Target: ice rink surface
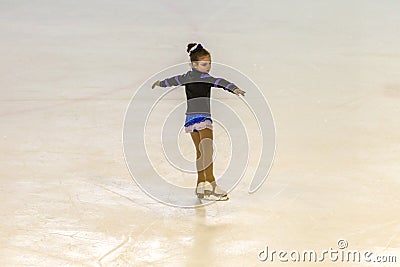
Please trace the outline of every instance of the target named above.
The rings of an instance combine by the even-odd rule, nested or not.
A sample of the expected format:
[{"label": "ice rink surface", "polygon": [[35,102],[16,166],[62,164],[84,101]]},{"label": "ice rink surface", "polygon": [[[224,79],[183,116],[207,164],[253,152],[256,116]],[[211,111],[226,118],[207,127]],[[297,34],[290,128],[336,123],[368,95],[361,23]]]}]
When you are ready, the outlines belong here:
[{"label": "ice rink surface", "polygon": [[[0,0],[1,73],[0,140],[0,204],[0,266],[286,266],[397,266],[393,263],[324,261],[320,263],[298,262],[282,263],[276,254],[263,262],[259,258],[259,252],[265,249],[291,251],[338,249],[337,240],[347,241],[349,250],[372,251],[373,255],[394,256],[400,262],[399,172],[400,144],[400,2],[394,0],[280,1],[77,1],[22,1]],[[260,190],[253,194],[246,193],[254,167],[251,161],[244,179],[230,194],[231,200],[193,209],[174,208],[155,201],[140,190],[127,169],[122,148],[122,127],[127,106],[137,88],[151,76],[169,66],[187,61],[186,43],[199,40],[212,54],[213,60],[232,66],[251,78],[262,90],[270,105],[276,123],[276,156],[270,174]],[[252,92],[248,91],[246,97],[251,98]]]}]

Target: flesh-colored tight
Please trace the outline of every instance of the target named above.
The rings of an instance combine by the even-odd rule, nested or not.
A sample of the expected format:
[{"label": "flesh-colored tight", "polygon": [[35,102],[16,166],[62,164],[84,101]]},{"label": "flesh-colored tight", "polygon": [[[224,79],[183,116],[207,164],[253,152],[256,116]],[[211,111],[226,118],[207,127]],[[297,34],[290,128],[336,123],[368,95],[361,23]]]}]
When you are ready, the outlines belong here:
[{"label": "flesh-colored tight", "polygon": [[215,185],[215,178],[213,172],[213,129],[206,128],[195,132],[191,132],[191,136],[196,149],[196,165],[198,176],[197,184],[201,182],[207,181]]}]

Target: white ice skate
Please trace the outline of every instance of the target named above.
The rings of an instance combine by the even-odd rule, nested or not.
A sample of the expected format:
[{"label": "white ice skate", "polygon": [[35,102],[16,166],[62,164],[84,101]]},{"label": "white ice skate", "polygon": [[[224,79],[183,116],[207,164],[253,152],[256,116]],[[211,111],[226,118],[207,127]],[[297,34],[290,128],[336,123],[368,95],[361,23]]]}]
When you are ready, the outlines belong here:
[{"label": "white ice skate", "polygon": [[196,190],[196,194],[199,199],[201,199],[213,201],[225,201],[229,199],[228,194],[217,185],[213,188],[213,185],[209,182],[205,181],[207,182],[201,182],[197,185]]}]

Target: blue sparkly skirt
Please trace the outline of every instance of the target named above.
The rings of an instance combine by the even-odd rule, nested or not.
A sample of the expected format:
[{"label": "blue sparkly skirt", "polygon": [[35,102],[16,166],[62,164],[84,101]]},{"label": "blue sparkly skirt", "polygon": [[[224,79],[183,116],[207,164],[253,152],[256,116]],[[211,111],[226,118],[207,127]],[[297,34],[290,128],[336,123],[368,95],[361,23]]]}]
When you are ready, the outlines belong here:
[{"label": "blue sparkly skirt", "polygon": [[186,114],[185,125],[184,123],[185,131],[186,133],[195,132],[197,132],[203,129],[207,128],[212,129],[212,124],[213,122],[211,118],[211,115],[206,113],[194,113],[190,114]]}]

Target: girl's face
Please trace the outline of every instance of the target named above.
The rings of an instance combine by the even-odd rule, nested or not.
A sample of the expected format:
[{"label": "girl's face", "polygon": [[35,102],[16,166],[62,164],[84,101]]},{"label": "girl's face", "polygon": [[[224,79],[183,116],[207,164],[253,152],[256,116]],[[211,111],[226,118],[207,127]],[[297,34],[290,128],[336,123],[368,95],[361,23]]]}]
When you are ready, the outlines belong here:
[{"label": "girl's face", "polygon": [[211,57],[209,56],[203,56],[205,57],[200,57],[198,61],[192,63],[193,67],[199,71],[205,73],[209,73],[209,72],[211,68]]}]

